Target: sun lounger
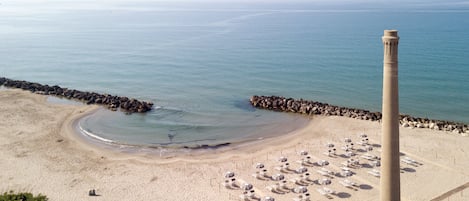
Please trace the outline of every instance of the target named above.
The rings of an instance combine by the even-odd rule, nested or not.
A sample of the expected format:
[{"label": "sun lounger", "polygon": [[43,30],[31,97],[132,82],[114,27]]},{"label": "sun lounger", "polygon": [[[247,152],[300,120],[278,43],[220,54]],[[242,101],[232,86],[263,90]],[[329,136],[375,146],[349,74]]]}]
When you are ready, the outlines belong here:
[{"label": "sun lounger", "polygon": [[379,158],[377,156],[369,154],[365,154],[360,157],[368,160],[376,160]]},{"label": "sun lounger", "polygon": [[295,201],[310,201],[310,198],[309,193],[305,193],[309,195],[307,196],[304,195],[306,194],[302,194],[295,198],[292,199]]},{"label": "sun lounger", "polygon": [[320,170],[325,172],[329,174],[330,175],[334,175],[334,172],[326,168],[321,168]]},{"label": "sun lounger", "polygon": [[344,179],[343,182],[344,182],[351,185],[355,187],[359,187],[359,184],[350,180],[346,179]]},{"label": "sun lounger", "polygon": [[296,170],[290,169],[289,163],[284,163],[286,164],[282,164],[282,165],[275,168],[275,169],[281,171],[279,172],[288,173],[293,172]]},{"label": "sun lounger", "polygon": [[301,175],[300,174],[300,179],[301,177],[303,181],[304,179],[304,181],[309,183],[314,182],[314,180],[310,178],[310,173],[308,172],[306,173],[305,173]]},{"label": "sun lounger", "polygon": [[233,189],[239,189],[240,187],[240,186],[237,182],[235,178],[230,178],[232,179],[226,179],[224,183],[223,184],[226,188]]},{"label": "sun lounger", "polygon": [[254,190],[249,190],[251,191],[244,191],[243,194],[240,195],[241,200],[259,200],[259,198],[257,198],[257,197]]},{"label": "sun lounger", "polygon": [[322,170],[318,170],[315,172],[317,172],[323,176],[325,176],[330,177],[331,175],[327,172]]},{"label": "sun lounger", "polygon": [[284,192],[288,192],[294,189],[294,187],[289,187],[287,183],[287,181],[282,181],[279,185],[281,190],[286,191]]},{"label": "sun lounger", "polygon": [[311,159],[304,159],[296,161],[298,163],[302,165],[303,166],[308,166],[310,167],[314,165],[310,160]]},{"label": "sun lounger", "polygon": [[326,187],[323,188],[323,189],[326,193],[331,194],[335,194],[335,191]]},{"label": "sun lounger", "polygon": [[373,160],[375,161],[371,161],[370,164],[369,162],[370,166],[375,167],[380,167],[381,165],[381,164],[380,160]]},{"label": "sun lounger", "polygon": [[358,184],[355,183],[349,180],[346,179],[338,182],[345,187],[356,191],[358,187]]},{"label": "sun lounger", "polygon": [[327,191],[323,188],[318,188],[317,190],[316,188],[317,192],[318,192],[322,195],[329,199],[332,199],[333,198],[328,191]]},{"label": "sun lounger", "polygon": [[331,157],[335,157],[336,155],[336,149],[335,148],[331,148],[333,149],[329,149],[326,153],[325,151],[323,154],[328,156]]},{"label": "sun lounger", "polygon": [[285,194],[286,192],[282,190],[280,186],[278,184],[274,184],[274,185],[267,186],[266,188],[271,192],[278,194]]},{"label": "sun lounger", "polygon": [[297,184],[295,185],[303,186],[307,186],[311,184],[311,181],[309,181],[303,178],[299,177],[291,179],[290,180],[291,182]]},{"label": "sun lounger", "polygon": [[407,164],[415,166],[421,165],[421,164],[414,160],[408,157],[404,157],[406,158],[401,159],[401,161]]},{"label": "sun lounger", "polygon": [[369,174],[375,176],[376,177],[380,177],[380,171],[375,169],[370,170],[372,171],[368,171]]},{"label": "sun lounger", "polygon": [[267,170],[265,169],[261,169],[263,170],[258,171],[252,175],[254,177],[260,180],[267,180],[271,179],[271,175],[269,175],[267,174]]}]

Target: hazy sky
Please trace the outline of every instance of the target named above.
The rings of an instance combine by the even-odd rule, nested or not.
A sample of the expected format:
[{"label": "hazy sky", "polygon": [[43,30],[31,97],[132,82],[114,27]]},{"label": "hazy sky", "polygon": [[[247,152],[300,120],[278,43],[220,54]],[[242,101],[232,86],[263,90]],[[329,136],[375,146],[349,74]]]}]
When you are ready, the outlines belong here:
[{"label": "hazy sky", "polygon": [[[150,5],[150,7],[165,6],[173,7],[176,6],[188,8],[192,8],[202,5],[206,8],[211,6],[216,7],[216,6],[232,4],[241,5],[245,7],[239,6],[234,8],[250,8],[249,5],[257,4],[258,5],[290,5],[285,7],[278,6],[277,8],[283,8],[287,9],[292,8],[296,5],[303,5],[308,4],[308,7],[298,6],[298,8],[309,9],[373,9],[377,8],[382,9],[392,8],[439,9],[469,9],[469,0],[75,0],[71,1],[67,0],[0,0],[0,12],[5,11],[9,8],[15,8],[21,10],[27,8],[77,9],[109,9],[116,8],[143,7]],[[232,8],[228,6],[225,8]]]}]

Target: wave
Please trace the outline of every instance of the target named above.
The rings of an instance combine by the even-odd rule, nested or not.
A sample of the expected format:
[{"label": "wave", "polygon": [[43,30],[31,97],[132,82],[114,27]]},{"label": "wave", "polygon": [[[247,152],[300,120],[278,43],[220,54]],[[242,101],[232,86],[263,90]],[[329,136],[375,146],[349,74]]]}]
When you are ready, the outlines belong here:
[{"label": "wave", "polygon": [[117,144],[116,142],[110,139],[107,139],[99,136],[86,129],[84,129],[81,125],[81,123],[78,123],[78,128],[80,132],[86,136],[96,140],[101,141],[106,143]]}]

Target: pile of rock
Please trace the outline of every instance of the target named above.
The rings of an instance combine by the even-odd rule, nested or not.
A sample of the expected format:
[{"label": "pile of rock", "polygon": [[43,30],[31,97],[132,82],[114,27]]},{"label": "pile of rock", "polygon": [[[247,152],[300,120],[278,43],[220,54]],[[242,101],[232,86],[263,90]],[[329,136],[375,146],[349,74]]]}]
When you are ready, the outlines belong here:
[{"label": "pile of rock", "polygon": [[[371,112],[367,110],[336,106],[325,103],[300,99],[296,100],[292,98],[288,98],[276,96],[254,96],[250,98],[250,103],[257,108],[276,111],[296,113],[307,115],[343,116],[357,119],[375,121],[380,121],[383,115],[379,112]],[[407,115],[400,115],[400,123],[403,127],[418,128],[429,128],[431,129],[447,131],[459,133],[469,133],[469,126],[466,124],[454,122],[438,120],[433,120],[426,118],[420,118]]]},{"label": "pile of rock", "polygon": [[154,103],[133,99],[126,97],[115,96],[106,94],[100,94],[93,92],[85,92],[77,90],[64,88],[56,85],[52,86],[36,83],[24,81],[8,79],[9,78],[0,77],[0,86],[4,85],[2,86],[13,88],[18,88],[30,91],[34,93],[46,95],[54,95],[54,96],[77,100],[85,102],[87,104],[98,104],[107,106],[111,110],[115,111],[119,108],[128,113],[143,113],[151,110]]}]

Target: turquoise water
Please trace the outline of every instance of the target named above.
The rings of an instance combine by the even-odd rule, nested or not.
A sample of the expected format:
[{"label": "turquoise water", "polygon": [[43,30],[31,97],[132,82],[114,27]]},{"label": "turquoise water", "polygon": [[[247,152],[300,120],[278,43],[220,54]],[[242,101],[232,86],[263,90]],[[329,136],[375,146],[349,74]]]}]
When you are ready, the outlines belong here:
[{"label": "turquoise water", "polygon": [[384,29],[398,29],[400,36],[399,75],[401,113],[430,118],[469,122],[469,28],[469,12],[461,11],[332,11],[273,9],[236,9],[228,10],[206,9],[195,10],[179,9],[154,9],[138,6],[131,9],[69,9],[27,13],[7,12],[0,15],[0,76],[84,90],[128,96],[153,101],[156,107],[151,113],[130,115],[103,110],[82,120],[80,124],[84,129],[101,137],[122,143],[154,145],[187,145],[251,140],[284,133],[305,124],[306,120],[298,116],[255,110],[249,106],[248,100],[251,95],[277,95],[315,100],[343,106],[379,111],[381,106],[382,54],[381,36]]}]

